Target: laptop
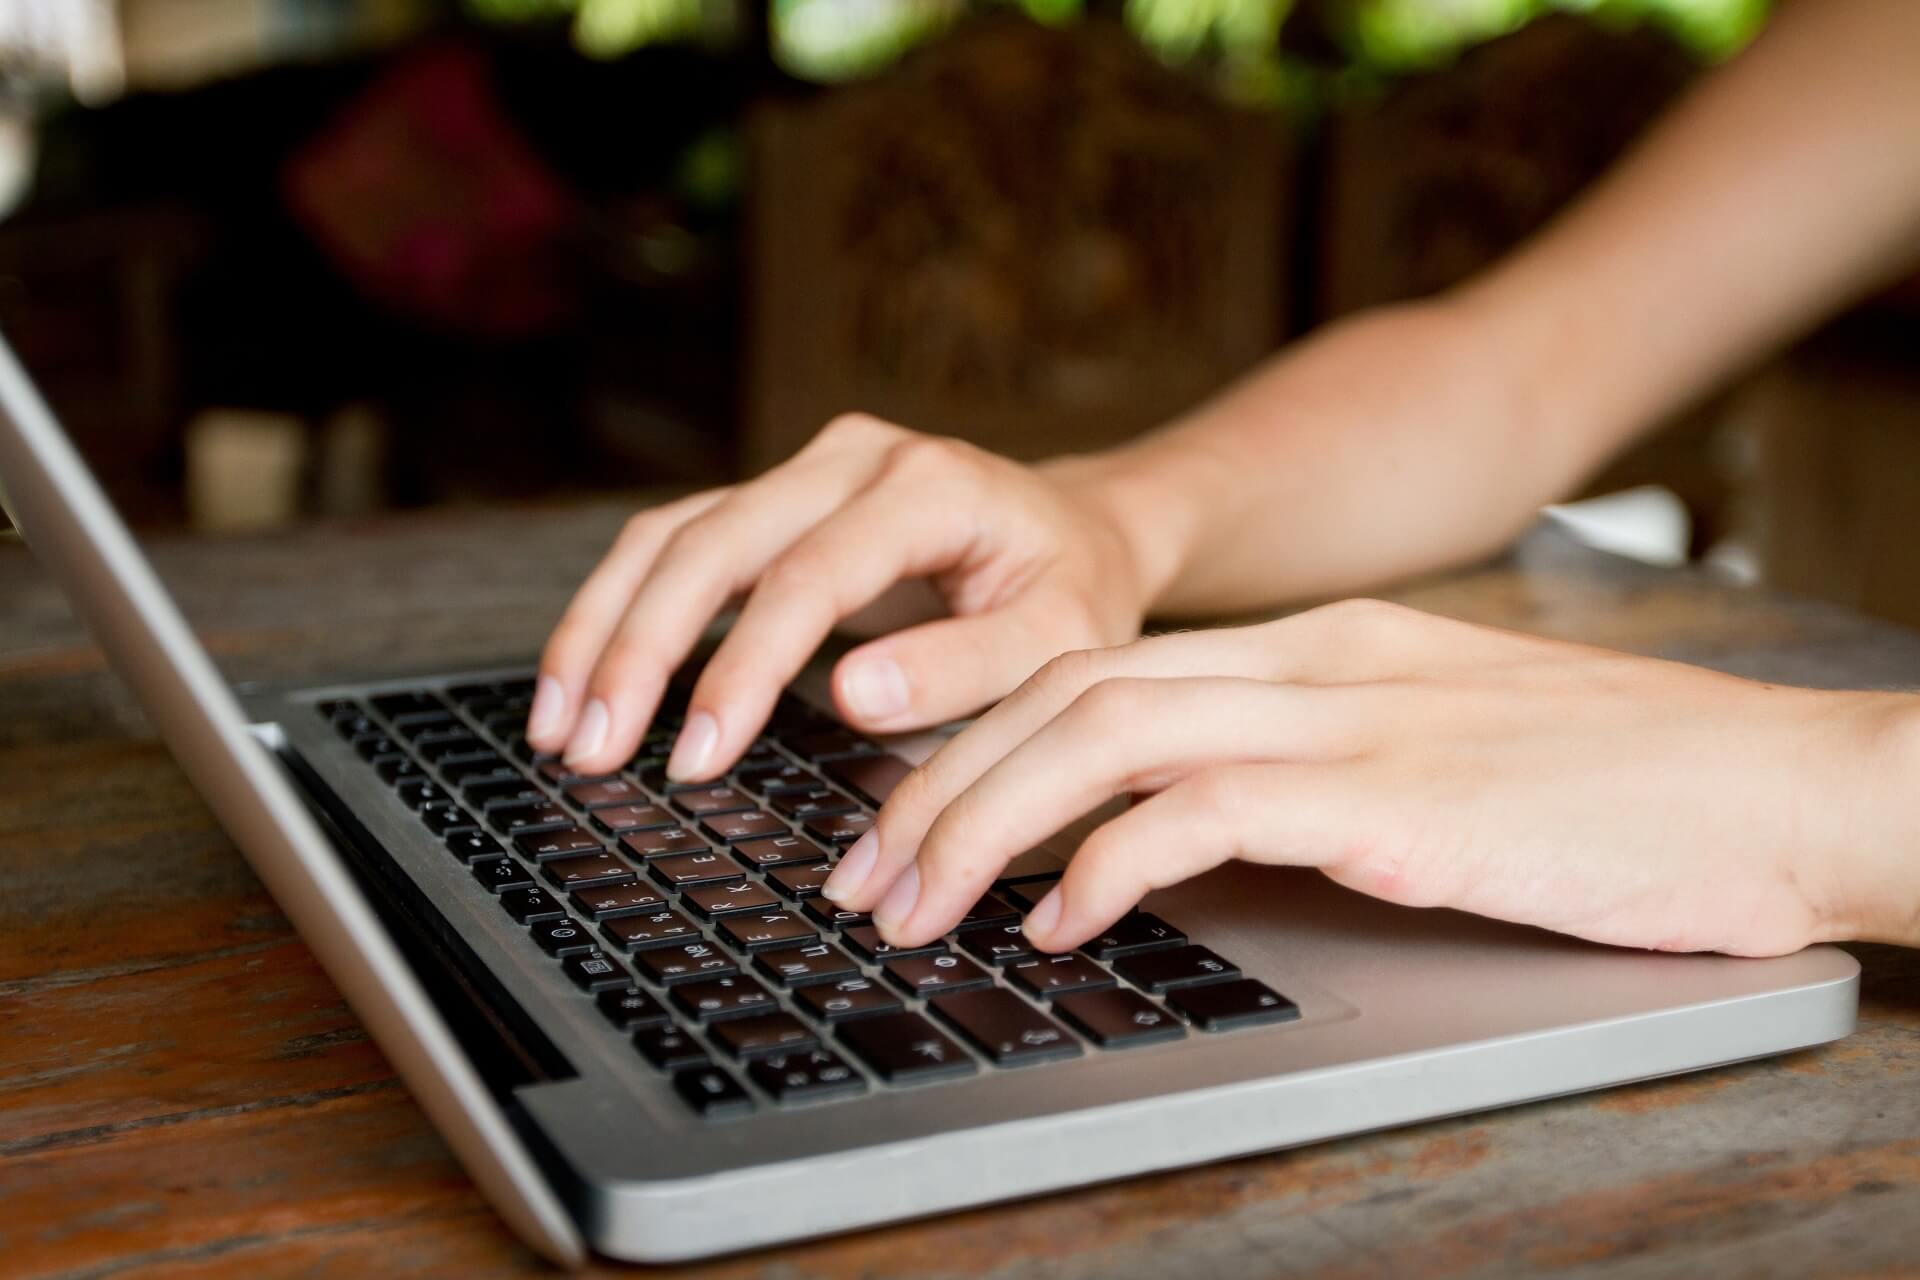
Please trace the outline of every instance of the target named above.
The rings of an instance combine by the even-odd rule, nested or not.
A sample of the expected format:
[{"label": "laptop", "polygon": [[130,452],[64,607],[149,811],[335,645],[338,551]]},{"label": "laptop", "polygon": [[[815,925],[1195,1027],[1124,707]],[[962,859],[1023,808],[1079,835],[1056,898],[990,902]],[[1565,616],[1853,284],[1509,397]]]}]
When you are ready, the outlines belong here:
[{"label": "laptop", "polygon": [[662,774],[672,705],[629,767],[609,777],[576,778],[524,742],[531,664],[236,693],[223,681],[12,354],[0,343],[0,483],[17,526],[84,618],[194,783],[494,1207],[531,1246],[557,1262],[687,1260],[1786,1052],[1844,1037],[1855,1023],[1858,965],[1832,946],[1765,960],[1621,951],[1445,911],[1395,908],[1338,888],[1313,872],[1233,865],[1161,892],[1078,953],[1039,955],[1024,943],[1019,921],[1071,855],[1073,831],[1020,858],[952,935],[930,948],[892,952],[863,918],[833,909],[817,892],[827,870],[938,733],[876,743],[836,723],[803,677],[751,753],[721,781],[681,790]]}]

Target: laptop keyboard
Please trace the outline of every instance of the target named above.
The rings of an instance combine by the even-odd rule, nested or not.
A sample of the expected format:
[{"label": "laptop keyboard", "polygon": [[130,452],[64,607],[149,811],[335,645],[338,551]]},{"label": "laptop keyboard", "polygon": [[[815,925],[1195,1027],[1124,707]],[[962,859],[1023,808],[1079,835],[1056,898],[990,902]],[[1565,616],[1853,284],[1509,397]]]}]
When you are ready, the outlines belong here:
[{"label": "laptop keyboard", "polygon": [[1056,877],[1003,880],[972,907],[952,935],[909,950],[883,943],[868,916],[838,909],[818,894],[841,851],[872,825],[874,812],[911,766],[792,699],[784,699],[765,735],[723,779],[694,785],[669,782],[663,768],[678,724],[671,698],[635,757],[620,774],[586,778],[531,750],[523,735],[534,681],[517,679],[322,702],[317,709],[488,894],[557,968],[555,997],[589,1000],[698,1114],[738,1116],[760,1107],[856,1097],[876,1087],[916,1085],[1297,1019],[1297,1005],[1152,913],[1134,911],[1079,951],[1055,956],[1029,947],[1020,922]]}]

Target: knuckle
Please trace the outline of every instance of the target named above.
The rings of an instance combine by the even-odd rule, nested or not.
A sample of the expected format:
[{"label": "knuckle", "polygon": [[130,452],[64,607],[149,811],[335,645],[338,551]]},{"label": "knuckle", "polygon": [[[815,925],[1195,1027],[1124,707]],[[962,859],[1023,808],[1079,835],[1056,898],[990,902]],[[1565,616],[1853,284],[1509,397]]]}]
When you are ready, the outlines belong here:
[{"label": "knuckle", "polygon": [[1238,820],[1244,799],[1244,787],[1241,777],[1232,770],[1215,768],[1199,771],[1188,778],[1182,786],[1193,806],[1212,817],[1215,823],[1223,827],[1232,828]]},{"label": "knuckle", "polygon": [[1077,649],[1061,653],[1046,661],[1025,683],[1018,693],[1046,698],[1068,698],[1076,696],[1097,679],[1103,659],[1101,649]]},{"label": "knuckle", "polygon": [[1311,612],[1321,615],[1320,622],[1338,635],[1371,636],[1398,629],[1414,612],[1404,606],[1373,598],[1353,598],[1324,606]]},{"label": "knuckle", "polygon": [[1153,698],[1153,682],[1138,678],[1117,677],[1097,680],[1075,698],[1067,714],[1091,732],[1103,736],[1121,731],[1138,723]]},{"label": "knuckle", "polygon": [[911,433],[892,445],[888,452],[887,466],[890,473],[904,476],[949,475],[966,462],[967,446],[950,438]]},{"label": "knuckle", "polygon": [[848,411],[834,415],[816,435],[815,439],[822,444],[840,445],[857,443],[882,437],[903,430],[874,415],[859,411]]}]

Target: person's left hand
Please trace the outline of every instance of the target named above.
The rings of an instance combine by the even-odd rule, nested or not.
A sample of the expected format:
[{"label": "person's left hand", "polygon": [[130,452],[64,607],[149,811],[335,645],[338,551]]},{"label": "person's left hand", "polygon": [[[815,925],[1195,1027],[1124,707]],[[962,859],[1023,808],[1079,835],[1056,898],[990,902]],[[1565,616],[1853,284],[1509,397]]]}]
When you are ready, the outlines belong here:
[{"label": "person's left hand", "polygon": [[1144,897],[1232,858],[1318,867],[1339,883],[1399,904],[1452,907],[1614,944],[1665,950],[1779,955],[1831,937],[1914,937],[1920,914],[1920,874],[1910,862],[1911,696],[1820,692],[1759,684],[1693,667],[1491,630],[1374,602],[1348,602],[1254,627],[1170,635],[1058,657],[904,780],[828,882],[827,895],[843,907],[870,911],[888,941],[915,946],[950,930],[1012,858],[1117,794],[1152,793],[1094,831],[1025,926],[1037,947],[1065,951],[1095,936]]}]

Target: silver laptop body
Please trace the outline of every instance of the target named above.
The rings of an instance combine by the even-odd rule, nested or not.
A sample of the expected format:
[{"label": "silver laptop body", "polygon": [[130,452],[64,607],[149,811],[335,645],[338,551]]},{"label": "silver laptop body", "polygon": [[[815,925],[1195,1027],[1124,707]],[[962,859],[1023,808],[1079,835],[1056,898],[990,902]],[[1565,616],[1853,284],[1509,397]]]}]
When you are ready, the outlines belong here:
[{"label": "silver laptop body", "polygon": [[[528,1243],[555,1261],[688,1259],[1786,1052],[1843,1037],[1854,1027],[1859,967],[1831,946],[1768,961],[1623,952],[1448,912],[1393,908],[1338,889],[1316,874],[1234,865],[1151,897],[1142,908],[1290,1002],[1220,1031],[1181,1013],[1180,990],[1147,994],[1157,1034],[1114,1049],[1062,1014],[1068,1001],[1021,993],[1022,1007],[1060,1032],[1042,1052],[970,1039],[942,1016],[944,1070],[925,1083],[892,1083],[855,1051],[863,1019],[826,1021],[720,925],[695,915],[700,944],[763,986],[836,1063],[820,1091],[782,1097],[775,1061],[805,1072],[804,1054],[736,1044],[671,986],[635,984],[740,1092],[723,1113],[701,1114],[675,1072],[654,1066],[571,967],[547,953],[369,760],[341,724],[358,714],[392,737],[410,778],[442,782],[375,700],[410,693],[444,707],[455,728],[507,752],[498,706],[525,668],[335,683],[238,699],[218,674],[11,353],[0,343],[0,485],[15,523],[71,599],[188,774],[497,1210]],[[589,918],[484,813],[473,820],[590,934],[623,917]],[[1103,961],[1120,990],[1149,982],[1137,957],[1173,954],[1151,941]],[[988,971],[991,991],[1018,991],[1015,970],[982,959],[978,933],[958,936],[953,951]],[[923,1016],[935,1006],[865,962],[857,979]],[[676,906],[648,863],[608,836],[606,846]],[[531,768],[525,776],[592,831],[591,815]],[[1061,854],[1043,847],[1009,870],[1016,877],[1044,876]],[[886,746],[914,763],[940,741],[928,735]],[[639,957],[594,934],[614,962],[631,969]],[[848,941],[828,923],[816,930],[844,952]],[[772,873],[754,870],[734,882],[764,886]],[[800,903],[783,899],[777,913],[804,919]]]}]

